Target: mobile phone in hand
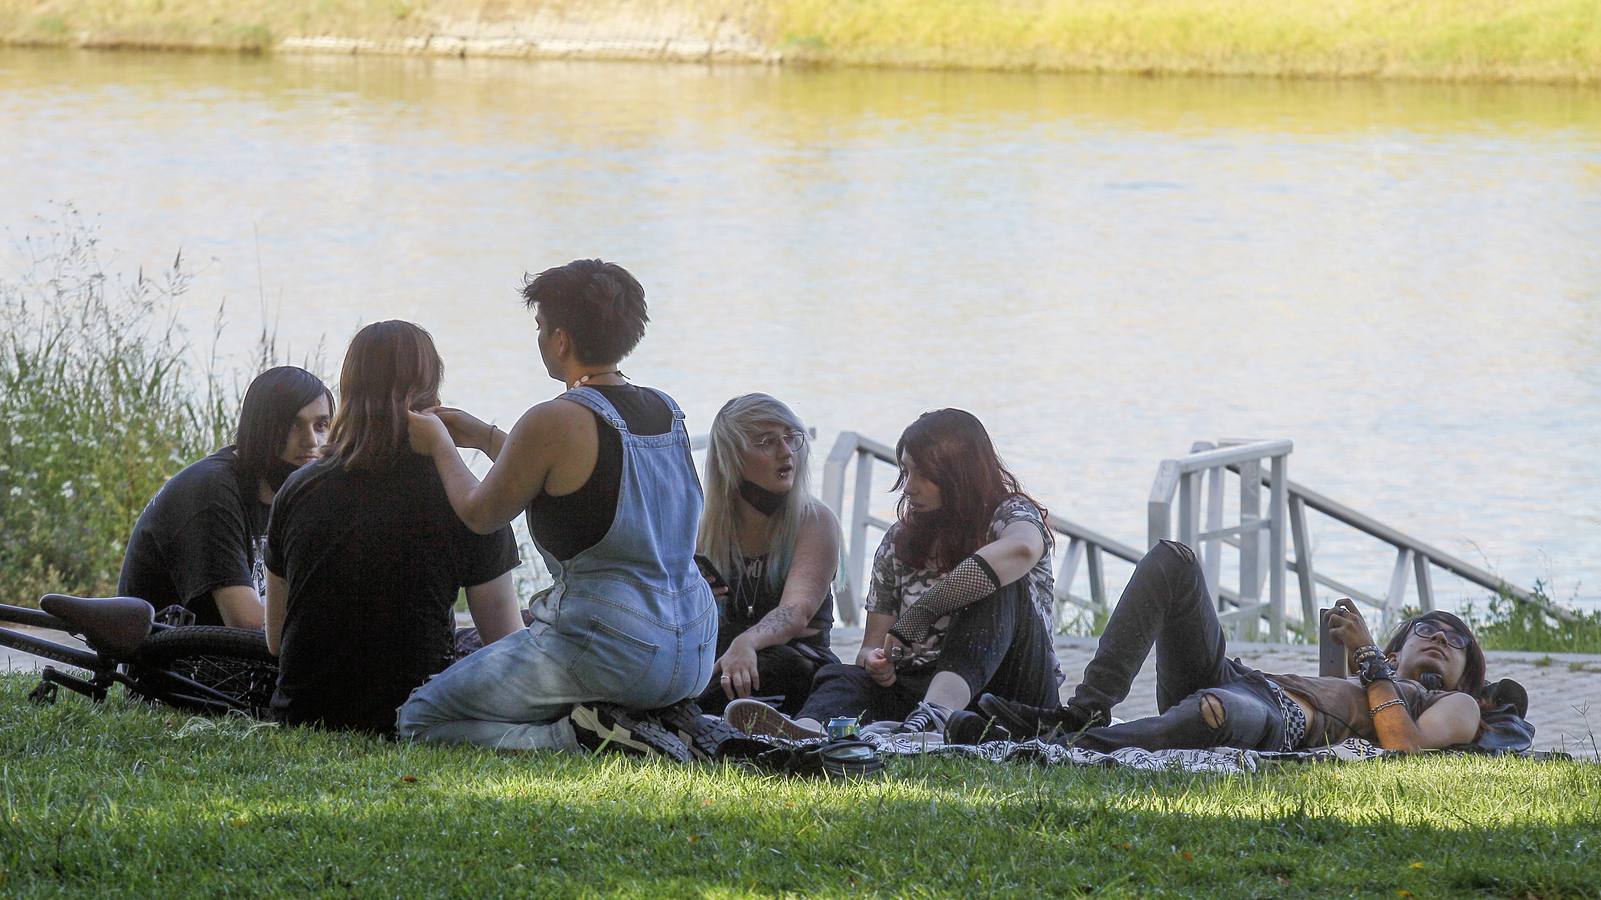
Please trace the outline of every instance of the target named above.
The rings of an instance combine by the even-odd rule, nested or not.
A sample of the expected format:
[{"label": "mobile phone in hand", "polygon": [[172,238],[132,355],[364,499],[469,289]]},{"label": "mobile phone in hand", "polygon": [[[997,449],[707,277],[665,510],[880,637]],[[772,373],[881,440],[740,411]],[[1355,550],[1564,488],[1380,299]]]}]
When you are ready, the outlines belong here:
[{"label": "mobile phone in hand", "polygon": [[717,570],[708,557],[696,553],[694,559],[702,575],[710,584],[714,590],[721,588],[725,589],[730,586]]}]

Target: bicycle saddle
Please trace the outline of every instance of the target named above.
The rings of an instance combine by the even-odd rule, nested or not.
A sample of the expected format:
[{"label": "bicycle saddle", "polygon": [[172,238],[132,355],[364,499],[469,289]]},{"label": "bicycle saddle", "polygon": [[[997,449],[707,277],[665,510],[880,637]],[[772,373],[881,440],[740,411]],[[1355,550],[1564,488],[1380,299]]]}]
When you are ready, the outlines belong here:
[{"label": "bicycle saddle", "polygon": [[46,594],[40,600],[40,608],[66,622],[83,635],[86,642],[95,650],[116,659],[127,659],[134,655],[153,629],[154,607],[143,599],[129,597],[85,598],[59,594]]}]

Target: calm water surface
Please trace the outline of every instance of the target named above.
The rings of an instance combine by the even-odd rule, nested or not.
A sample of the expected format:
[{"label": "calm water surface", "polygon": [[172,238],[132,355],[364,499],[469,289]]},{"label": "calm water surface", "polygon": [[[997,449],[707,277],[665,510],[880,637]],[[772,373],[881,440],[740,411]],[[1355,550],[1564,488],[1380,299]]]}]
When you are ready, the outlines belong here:
[{"label": "calm water surface", "polygon": [[[1293,437],[1292,478],[1524,584],[1549,578],[1560,598],[1601,594],[1601,92],[1569,89],[877,72],[812,72],[596,63],[109,54],[0,50],[0,225],[16,240],[64,200],[94,216],[120,270],[161,267],[179,247],[201,269],[183,314],[201,336],[226,299],[225,351],[244,357],[266,309],[295,353],[325,341],[330,376],[353,329],[382,317],[412,318],[433,330],[447,363],[447,399],[505,423],[556,388],[537,367],[532,319],[516,302],[522,273],[588,255],[621,261],[645,283],[655,320],[628,373],[676,394],[699,432],[732,393],[762,389],[786,399],[829,440],[847,428],[890,442],[923,409],[956,404],[979,413],[1028,487],[1060,514],[1138,545],[1155,464],[1201,438]],[[1319,553],[1345,577],[1382,594],[1390,562],[1317,527]],[[1448,599],[1469,592],[1442,578]]]}]

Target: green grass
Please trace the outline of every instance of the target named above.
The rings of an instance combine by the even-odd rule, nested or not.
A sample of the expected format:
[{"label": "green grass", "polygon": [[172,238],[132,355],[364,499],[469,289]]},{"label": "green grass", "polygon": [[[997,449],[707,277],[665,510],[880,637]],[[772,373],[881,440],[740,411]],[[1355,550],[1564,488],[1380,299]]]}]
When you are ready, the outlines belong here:
[{"label": "green grass", "polygon": [[682,23],[700,21],[702,34],[734,28],[795,63],[1025,70],[1513,81],[1601,82],[1601,0],[1421,0],[1409,4],[1386,0],[837,0],[667,0],[652,4],[587,3],[570,0],[504,0],[493,5],[471,0],[234,0],[53,0],[0,0],[0,40],[29,43],[258,50],[291,36],[333,36],[381,41],[443,33],[462,36],[501,34],[510,26],[532,36],[556,22],[577,23],[598,38],[679,37]]},{"label": "green grass", "polygon": [[1596,896],[1601,878],[1594,835],[1601,824],[1601,764],[1485,758],[1425,758],[1342,765],[1291,766],[1250,776],[1201,776],[987,764],[954,760],[894,760],[883,778],[849,783],[791,779],[720,765],[681,766],[623,758],[497,753],[465,748],[402,745],[225,720],[194,719],[116,699],[100,707],[73,695],[43,709],[24,702],[31,676],[0,676],[0,895],[115,894],[133,895],[310,893],[403,894],[857,895],[1059,894],[1272,896],[1385,895]]},{"label": "green grass", "polygon": [[[1568,621],[1559,621],[1536,606],[1519,603],[1507,595],[1492,595],[1483,609],[1473,603],[1465,603],[1459,614],[1474,631],[1485,649],[1567,653],[1601,654],[1601,611],[1585,612],[1572,605],[1551,601],[1542,582],[1537,582],[1532,591],[1543,605],[1564,610],[1570,617]],[[1548,655],[1543,662],[1537,660],[1535,665],[1550,665],[1551,659]]]}]

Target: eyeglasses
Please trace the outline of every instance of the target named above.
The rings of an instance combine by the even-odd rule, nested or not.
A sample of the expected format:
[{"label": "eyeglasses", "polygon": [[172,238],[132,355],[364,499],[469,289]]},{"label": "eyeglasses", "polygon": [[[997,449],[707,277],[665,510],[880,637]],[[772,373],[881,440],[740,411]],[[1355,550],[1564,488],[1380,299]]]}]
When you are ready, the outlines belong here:
[{"label": "eyeglasses", "polygon": [[780,434],[769,433],[764,434],[752,441],[752,445],[757,451],[770,456],[777,456],[781,443],[792,452],[799,452],[804,445],[805,434],[797,430],[788,430]]},{"label": "eyeglasses", "polygon": [[1412,633],[1420,638],[1430,639],[1440,635],[1450,647],[1460,650],[1465,650],[1470,642],[1470,638],[1455,629],[1443,628],[1429,621],[1422,621],[1413,626]]}]

